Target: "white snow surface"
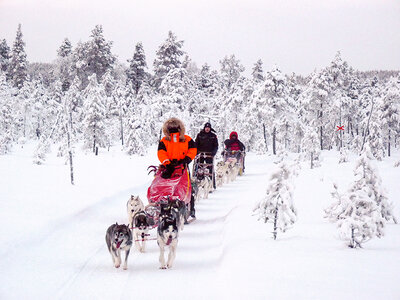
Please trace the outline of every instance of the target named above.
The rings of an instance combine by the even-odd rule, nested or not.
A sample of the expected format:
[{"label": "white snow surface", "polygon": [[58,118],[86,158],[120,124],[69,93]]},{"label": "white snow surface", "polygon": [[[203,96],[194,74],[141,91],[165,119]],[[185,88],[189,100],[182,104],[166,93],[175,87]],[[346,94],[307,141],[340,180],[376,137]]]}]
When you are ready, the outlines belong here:
[{"label": "white snow surface", "polygon": [[[98,156],[78,150],[74,161],[76,185],[72,186],[69,181],[69,166],[52,151],[43,165],[32,164],[35,145],[29,142],[22,148],[15,146],[11,154],[0,156],[0,299],[353,299],[400,299],[400,225],[387,224],[384,237],[367,242],[362,249],[350,249],[338,236],[336,226],[323,218],[323,211],[331,202],[332,182],[337,182],[342,191],[346,190],[352,181],[355,156],[350,156],[350,163],[338,164],[339,153],[322,151],[322,167],[310,170],[308,161],[303,163],[299,175],[295,180],[294,203],[298,213],[298,221],[285,233],[279,233],[276,242],[272,238],[272,224],[263,224],[251,211],[264,195],[270,175],[277,167],[272,156],[246,155],[246,174],[218,189],[197,204],[197,220],[186,226],[180,234],[175,262],[172,269],[160,270],[158,261],[159,251],[156,241],[148,241],[146,254],[131,250],[127,270],[114,268],[104,239],[107,228],[114,223],[127,223],[126,202],[131,194],[138,194],[146,204],[146,191],[153,177],[147,174],[147,166],[157,164],[156,149],[151,149],[147,156],[128,156],[117,147],[101,151]],[[399,159],[400,153],[396,152],[392,157],[376,163],[390,201],[394,202],[396,217],[400,218],[400,169],[392,166]],[[150,233],[155,237],[156,229]]]}]

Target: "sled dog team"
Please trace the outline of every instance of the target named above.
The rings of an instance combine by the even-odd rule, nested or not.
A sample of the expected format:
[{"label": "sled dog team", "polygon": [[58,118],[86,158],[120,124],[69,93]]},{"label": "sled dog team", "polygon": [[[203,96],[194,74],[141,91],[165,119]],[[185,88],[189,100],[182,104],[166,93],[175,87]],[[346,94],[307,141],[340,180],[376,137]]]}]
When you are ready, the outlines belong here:
[{"label": "sled dog team", "polygon": [[240,167],[237,163],[236,158],[235,158],[230,161],[218,161],[215,174],[216,178],[216,183],[217,187],[221,187],[224,183],[228,183],[235,180],[237,175],[238,175]]},{"label": "sled dog team", "polygon": [[[127,203],[127,209],[129,226],[124,224],[114,224],[109,227],[106,234],[106,242],[115,268],[119,268],[122,262],[121,251],[125,251],[125,257],[123,269],[127,270],[127,264],[128,258],[132,244],[135,243],[135,248],[143,254],[145,251],[145,245],[150,229],[154,228],[154,219],[150,217],[145,211],[145,207],[139,196],[131,196]],[[157,227],[157,241],[160,251],[159,261],[160,263],[160,269],[172,268],[176,253],[179,232],[183,230],[184,222],[184,217],[186,213],[186,206],[181,200],[170,201],[168,204],[161,203],[160,208],[159,223]],[[206,167],[200,167],[197,171],[197,176],[192,179],[193,186],[197,188],[195,199],[196,203],[201,198],[207,199],[209,194],[213,189],[212,181],[209,175],[209,169]],[[233,159],[232,161],[221,161],[217,163],[216,174],[216,185],[220,186],[224,183],[228,183],[235,180],[240,168]],[[164,255],[166,247],[169,247],[168,261],[166,263]]]},{"label": "sled dog team", "polygon": [[[127,209],[129,221],[129,225],[112,224],[107,230],[105,239],[115,267],[119,268],[122,262],[121,251],[125,251],[125,257],[123,269],[127,270],[127,261],[133,241],[138,251],[144,252],[146,239],[151,228],[157,227],[157,242],[160,249],[160,255],[159,260],[161,269],[171,268],[175,259],[178,240],[179,231],[183,229],[183,225],[186,220],[188,213],[185,203],[179,200],[168,201],[167,203],[160,203],[159,214],[156,226],[153,218],[145,210],[144,204],[138,196],[131,196],[127,203]],[[163,125],[162,131],[165,136],[160,140],[157,152],[158,157],[164,170],[161,174],[161,178],[169,179],[175,171],[177,165],[187,170],[189,163],[195,158],[197,153],[209,153],[208,157],[203,157],[203,162],[211,165],[218,148],[218,142],[210,123],[206,123],[203,129],[197,136],[195,142],[185,132],[185,127],[182,121],[176,118],[170,118]],[[205,199],[215,186],[210,175],[213,170],[200,164],[192,183],[195,191],[191,193],[190,204],[190,217],[195,219],[195,202],[201,197]],[[225,182],[229,182],[235,179],[239,171],[236,160],[218,163],[216,171],[216,183],[219,187]],[[244,151],[246,147],[239,141],[237,132],[232,132],[229,139],[225,141],[225,149],[231,151]],[[170,248],[167,263],[165,259],[164,254],[166,246]]]},{"label": "sled dog team", "polygon": [[[143,253],[145,249],[146,238],[150,229],[154,227],[154,222],[145,211],[144,205],[139,196],[132,195],[127,203],[127,210],[129,222],[129,226],[124,224],[113,224],[107,230],[105,239],[115,268],[119,268],[122,261],[121,252],[125,250],[125,256],[123,269],[127,270],[127,264],[128,258],[133,242],[137,250]],[[160,255],[159,260],[161,269],[171,268],[175,259],[178,240],[179,231],[183,230],[184,220],[184,216],[186,213],[186,207],[182,201],[174,200],[167,204],[161,203],[160,208],[159,223],[157,227],[157,242],[160,249]],[[170,248],[167,263],[165,260],[164,254],[166,246]]]},{"label": "sled dog team", "polygon": [[[149,230],[155,225],[153,220],[145,211],[145,207],[139,196],[131,196],[127,203],[127,209],[129,225],[121,224],[114,224],[109,227],[106,234],[106,242],[115,268],[119,268],[121,264],[121,251],[125,251],[125,257],[123,269],[127,270],[127,262],[131,247],[134,241],[137,250],[143,253],[145,252],[145,245]],[[160,255],[159,260],[161,269],[172,268],[173,263],[175,258],[179,232],[183,230],[184,222],[184,216],[186,213],[186,206],[182,201],[176,200],[168,203],[160,205],[159,223],[157,227],[157,241],[160,251]],[[233,159],[232,161],[221,161],[217,163],[216,174],[216,183],[219,187],[224,183],[228,183],[235,180],[240,168]],[[208,175],[209,169],[206,167],[198,169],[196,177],[192,180],[197,189],[195,202],[202,198],[207,199],[209,194],[213,189],[212,181]],[[164,255],[166,247],[169,247],[168,261],[166,263]]]}]

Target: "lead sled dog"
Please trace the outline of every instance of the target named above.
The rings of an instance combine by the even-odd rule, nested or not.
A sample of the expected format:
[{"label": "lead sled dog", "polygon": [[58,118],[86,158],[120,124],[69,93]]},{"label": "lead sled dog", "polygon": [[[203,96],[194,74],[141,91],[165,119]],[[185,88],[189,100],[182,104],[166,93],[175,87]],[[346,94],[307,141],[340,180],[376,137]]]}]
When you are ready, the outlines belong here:
[{"label": "lead sled dog", "polygon": [[132,244],[132,235],[131,231],[128,226],[124,224],[118,225],[118,223],[115,223],[108,228],[106,234],[105,238],[107,246],[112,258],[113,263],[115,268],[119,268],[121,264],[121,251],[125,251],[125,258],[123,268],[125,271],[127,268],[127,263],[129,254]]}]

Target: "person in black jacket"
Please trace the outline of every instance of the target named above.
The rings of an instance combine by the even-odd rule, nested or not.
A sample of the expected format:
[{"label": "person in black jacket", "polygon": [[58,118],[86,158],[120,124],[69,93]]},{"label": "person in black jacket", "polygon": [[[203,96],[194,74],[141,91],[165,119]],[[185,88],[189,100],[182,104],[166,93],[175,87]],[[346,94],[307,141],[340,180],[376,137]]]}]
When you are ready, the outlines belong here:
[{"label": "person in black jacket", "polygon": [[[218,148],[218,140],[214,130],[209,122],[206,122],[203,129],[199,132],[195,140],[197,147],[197,153],[204,153],[210,156],[207,157],[200,156],[199,161],[201,163],[206,163],[213,164],[213,159],[217,152]],[[211,165],[209,169],[211,173],[215,171]],[[215,183],[215,176],[213,181],[214,188],[216,188]]]}]

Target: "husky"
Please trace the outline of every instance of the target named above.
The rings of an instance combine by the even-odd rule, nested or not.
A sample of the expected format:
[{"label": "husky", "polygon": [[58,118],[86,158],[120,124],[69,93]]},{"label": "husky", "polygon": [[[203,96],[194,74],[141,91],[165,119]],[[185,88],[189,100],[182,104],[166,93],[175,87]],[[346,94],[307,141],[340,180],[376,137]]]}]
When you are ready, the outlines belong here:
[{"label": "husky", "polygon": [[229,163],[223,161],[219,161],[217,164],[216,175],[216,182],[217,186],[221,186],[230,179],[227,178],[227,174],[228,168]]},{"label": "husky", "polygon": [[[173,263],[176,255],[176,251],[178,240],[178,236],[179,232],[177,223],[175,219],[169,217],[165,217],[161,219],[160,218],[160,222],[158,226],[157,233],[157,242],[160,249],[160,255],[159,260],[160,264],[160,269],[172,268]],[[167,264],[165,261],[164,253],[166,245],[170,247],[169,252]]]},{"label": "husky", "polygon": [[127,268],[127,262],[131,246],[132,246],[132,235],[131,231],[128,226],[123,224],[119,225],[117,223],[110,226],[107,230],[105,238],[108,249],[112,257],[113,265],[114,263],[115,268],[119,268],[121,264],[121,250],[125,250],[125,257],[123,269],[126,270]]},{"label": "husky", "polygon": [[239,171],[239,167],[238,166],[237,161],[238,160],[234,159],[228,164],[228,170],[227,175],[229,179],[229,181],[234,181],[236,178]]},{"label": "husky", "polygon": [[171,200],[170,199],[168,203],[162,203],[160,206],[160,212],[159,219],[161,220],[165,218],[168,218],[176,220],[176,223],[179,229],[179,230],[183,230],[184,225],[185,221],[185,216],[187,212],[187,210],[186,206],[184,202],[177,199],[175,200]]},{"label": "husky", "polygon": [[194,179],[195,184],[197,188],[196,199],[197,202],[200,198],[206,199],[208,198],[208,194],[213,190],[212,180],[210,176],[210,170],[206,167],[200,167],[197,171],[196,176]]},{"label": "husky", "polygon": [[137,250],[143,253],[145,252],[145,246],[146,236],[148,236],[149,229],[154,225],[154,223],[153,219],[148,216],[144,210],[140,210],[142,211],[137,211],[133,217],[132,227],[133,231],[133,236],[135,241],[135,245]]},{"label": "husky", "polygon": [[131,227],[132,229],[133,225],[133,218],[136,213],[144,210],[144,205],[139,196],[135,196],[131,195],[131,196],[127,202],[127,210],[129,222],[129,224]]}]

